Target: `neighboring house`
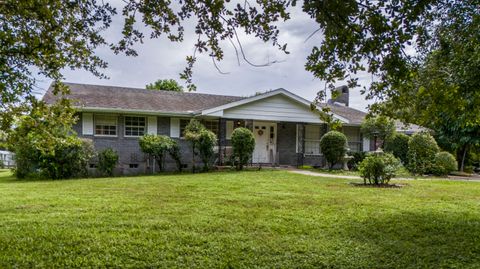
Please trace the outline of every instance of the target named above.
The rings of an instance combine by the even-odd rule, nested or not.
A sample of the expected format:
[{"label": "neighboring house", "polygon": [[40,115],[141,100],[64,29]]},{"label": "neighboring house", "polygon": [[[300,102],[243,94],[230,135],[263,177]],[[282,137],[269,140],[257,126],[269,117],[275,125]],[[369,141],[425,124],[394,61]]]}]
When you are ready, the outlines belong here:
[{"label": "neighboring house", "polygon": [[11,167],[15,166],[14,155],[13,153],[5,150],[0,150],[0,159],[5,167]]},{"label": "neighboring house", "polygon": [[[133,173],[150,171],[151,165],[140,150],[137,138],[145,134],[167,135],[178,140],[181,148],[183,162],[186,168],[191,164],[192,154],[190,146],[183,138],[183,132],[190,119],[195,117],[218,136],[218,153],[217,164],[224,164],[228,162],[231,151],[231,134],[236,127],[246,127],[253,131],[256,143],[251,163],[295,166],[302,165],[322,166],[326,163],[319,146],[322,135],[329,129],[310,108],[310,102],[284,89],[278,89],[251,97],[227,96],[207,94],[161,91],[119,87],[66,83],[70,89],[70,96],[79,112],[79,122],[73,127],[79,136],[92,139],[97,150],[110,147],[117,151],[120,157],[119,164],[120,173]],[[339,88],[342,93],[338,99],[329,102],[333,115],[343,123],[343,133],[348,137],[348,145],[351,151],[371,151],[374,145],[360,133],[360,125],[367,113],[348,107],[348,88]],[[53,94],[51,86],[43,98],[48,103],[53,103],[57,97]],[[167,169],[174,169],[175,163],[167,157],[166,164]]]}]

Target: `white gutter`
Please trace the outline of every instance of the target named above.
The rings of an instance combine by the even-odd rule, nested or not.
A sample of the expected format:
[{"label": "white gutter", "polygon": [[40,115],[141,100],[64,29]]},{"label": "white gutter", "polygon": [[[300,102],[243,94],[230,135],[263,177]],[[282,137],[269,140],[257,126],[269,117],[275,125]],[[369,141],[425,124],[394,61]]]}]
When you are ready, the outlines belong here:
[{"label": "white gutter", "polygon": [[129,109],[115,108],[110,108],[88,107],[79,107],[77,106],[74,108],[81,112],[93,112],[114,113],[134,113],[151,115],[170,116],[192,116],[196,114],[196,113],[192,111],[184,112],[162,112],[150,110]]}]

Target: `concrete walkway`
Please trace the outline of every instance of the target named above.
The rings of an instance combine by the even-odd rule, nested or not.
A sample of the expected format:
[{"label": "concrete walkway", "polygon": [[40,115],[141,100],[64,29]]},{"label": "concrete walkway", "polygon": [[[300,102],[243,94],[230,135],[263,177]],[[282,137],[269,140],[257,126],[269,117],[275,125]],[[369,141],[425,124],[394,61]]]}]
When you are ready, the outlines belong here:
[{"label": "concrete walkway", "polygon": [[[363,179],[359,176],[339,175],[324,173],[298,169],[289,169],[288,171],[292,173],[300,174],[309,176],[322,177],[334,178],[351,179],[353,179],[358,180]],[[391,180],[416,180],[414,179],[421,180],[442,180],[463,181],[469,181],[480,182],[480,177],[476,176],[469,177],[449,176],[448,177],[448,178],[441,179],[437,178],[394,178]]]},{"label": "concrete walkway", "polygon": [[361,179],[361,177],[357,176],[339,175],[324,173],[316,172],[307,170],[291,169],[293,170],[288,170],[288,171],[293,173],[311,176],[320,177],[336,178],[351,179]]}]

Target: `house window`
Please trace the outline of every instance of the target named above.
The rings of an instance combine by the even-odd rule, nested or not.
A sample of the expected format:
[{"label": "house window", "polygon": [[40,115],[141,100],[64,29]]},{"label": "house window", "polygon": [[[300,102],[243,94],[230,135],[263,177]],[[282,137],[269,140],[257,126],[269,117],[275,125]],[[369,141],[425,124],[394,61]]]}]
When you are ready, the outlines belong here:
[{"label": "house window", "polygon": [[359,127],[345,126],[341,129],[347,138],[349,151],[356,152],[362,151],[362,141],[360,133],[360,129]]},{"label": "house window", "polygon": [[211,131],[216,135],[218,136],[219,124],[218,120],[207,120],[203,121],[203,124],[206,128],[207,129]]},{"label": "house window", "polygon": [[95,135],[104,136],[116,136],[117,134],[117,116],[105,115],[95,115]]},{"label": "house window", "polygon": [[125,136],[143,136],[146,132],[146,119],[145,117],[131,116],[125,116]]},{"label": "house window", "polygon": [[190,120],[191,119],[180,119],[180,137],[185,137],[184,133],[185,131],[186,126],[189,124]]},{"label": "house window", "polygon": [[305,125],[305,152],[303,153],[310,155],[318,155],[321,153],[320,148],[321,130],[321,126],[319,125]]},{"label": "house window", "polygon": [[231,135],[232,135],[234,129],[242,127],[245,127],[245,121],[241,120],[236,120],[234,121],[226,121],[226,139],[231,139]]}]

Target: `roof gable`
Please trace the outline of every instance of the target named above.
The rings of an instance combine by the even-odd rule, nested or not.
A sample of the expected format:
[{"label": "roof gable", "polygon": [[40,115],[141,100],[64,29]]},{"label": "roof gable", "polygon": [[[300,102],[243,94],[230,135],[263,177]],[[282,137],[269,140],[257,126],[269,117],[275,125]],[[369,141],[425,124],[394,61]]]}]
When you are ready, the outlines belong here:
[{"label": "roof gable", "polygon": [[[202,115],[217,116],[227,118],[246,118],[260,120],[271,120],[293,122],[299,122],[320,123],[322,122],[317,114],[310,109],[311,102],[283,89],[278,89],[266,93],[237,101],[213,108],[202,111]],[[334,114],[334,117],[345,123],[350,122],[347,118]]]}]

